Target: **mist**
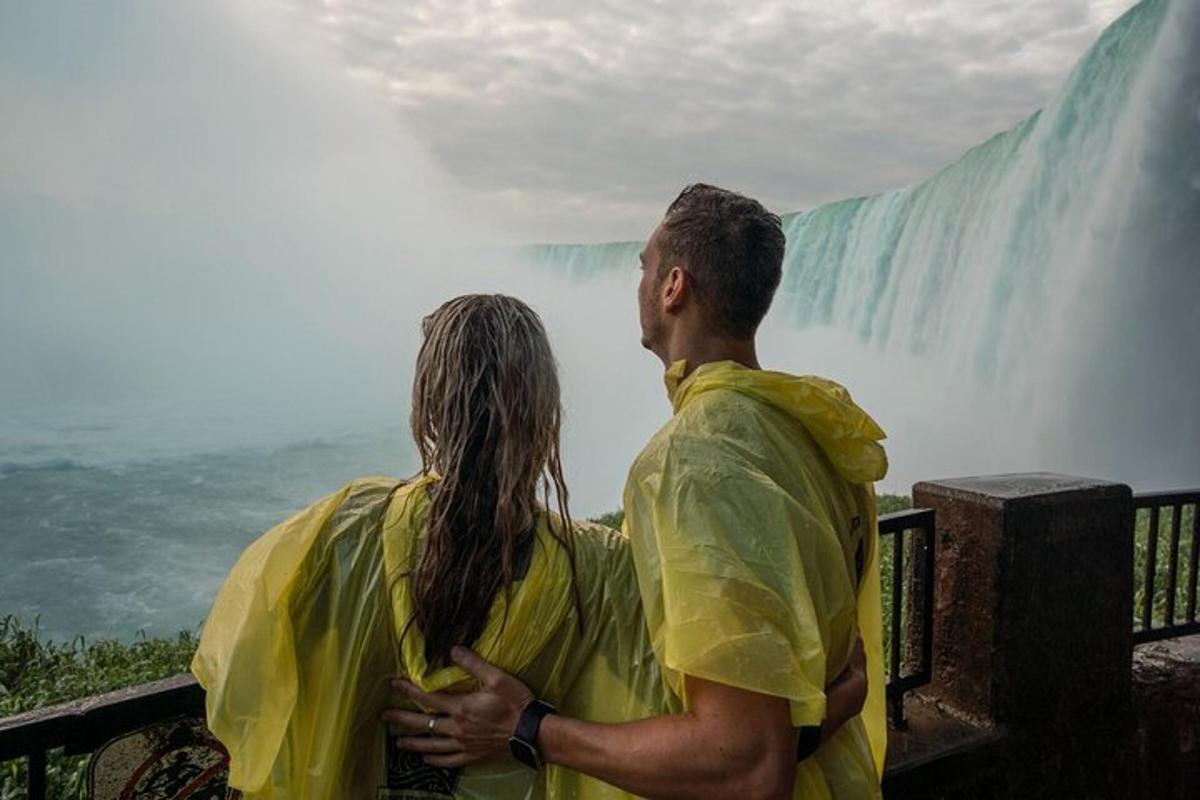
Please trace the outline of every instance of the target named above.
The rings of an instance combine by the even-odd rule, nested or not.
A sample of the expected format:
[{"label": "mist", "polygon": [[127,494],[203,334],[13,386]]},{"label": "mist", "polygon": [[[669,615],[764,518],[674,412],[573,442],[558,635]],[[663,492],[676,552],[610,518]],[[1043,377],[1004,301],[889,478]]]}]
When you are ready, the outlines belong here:
[{"label": "mist", "polygon": [[[560,364],[566,412],[563,449],[574,514],[586,517],[618,508],[627,466],[670,413],[659,362],[640,347],[636,308],[637,243],[527,248],[487,214],[487,205],[444,173],[375,89],[348,74],[341,55],[302,12],[230,1],[202,4],[109,4],[65,10],[40,4],[6,7],[0,31],[0,103],[7,126],[0,148],[0,497],[0,612],[41,617],[50,633],[119,635],[196,625],[240,549],[276,522],[360,474],[410,475],[417,468],[407,430],[410,386],[422,318],[447,298],[466,292],[502,292],[523,298],[543,316]],[[1101,40],[1052,105],[918,185],[785,216],[789,245],[784,284],[759,338],[764,366],[840,380],[887,431],[891,470],[881,489],[906,492],[916,479],[1053,468],[1160,488],[1200,481],[1200,379],[1189,350],[1199,338],[1200,158],[1196,4],[1149,0],[1122,21],[1141,32]]]}]

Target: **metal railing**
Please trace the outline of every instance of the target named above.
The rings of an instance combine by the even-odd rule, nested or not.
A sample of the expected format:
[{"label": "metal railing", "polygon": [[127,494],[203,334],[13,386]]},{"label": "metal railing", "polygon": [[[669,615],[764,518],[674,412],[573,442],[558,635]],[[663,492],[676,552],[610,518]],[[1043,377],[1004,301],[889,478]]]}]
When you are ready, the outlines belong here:
[{"label": "metal railing", "polygon": [[[1136,515],[1134,528],[1136,580],[1140,581],[1140,597],[1135,605],[1136,625],[1133,641],[1138,644],[1200,633],[1200,623],[1197,619],[1197,581],[1200,562],[1200,489],[1185,491],[1145,493],[1134,496]],[[1180,584],[1181,550],[1186,528],[1190,528],[1185,568],[1186,584]],[[1162,529],[1167,516],[1163,511],[1169,511],[1170,523],[1164,543]],[[1143,520],[1147,524],[1143,533]],[[1190,516],[1190,524],[1184,524]]]},{"label": "metal railing", "polygon": [[[201,716],[204,710],[204,691],[189,674],[0,719],[0,763],[20,758],[28,758],[28,800],[45,800],[47,753],[62,747],[65,755],[79,755],[92,752],[110,740],[149,725],[184,715]],[[879,518],[880,543],[888,536],[892,541],[890,569],[891,615],[883,622],[890,645],[886,694],[890,718],[894,726],[904,727],[904,697],[909,691],[928,684],[931,678],[934,547],[934,512],[920,509],[884,515]],[[919,663],[915,669],[911,663],[915,654]]]},{"label": "metal railing", "polygon": [[204,713],[204,691],[189,674],[162,680],[0,719],[0,763],[24,757],[28,759],[27,790],[29,800],[45,800],[47,785],[47,752],[62,748],[65,755],[80,755],[90,753],[112,739],[151,724],[183,715],[198,716]]},{"label": "metal railing", "polygon": [[[47,753],[61,748],[67,756],[91,753],[111,739],[180,716],[201,716],[204,706],[204,692],[187,674],[0,720],[0,762],[28,758],[28,799],[45,800],[47,785]],[[1134,640],[1137,644],[1200,633],[1200,621],[1197,617],[1200,584],[1200,489],[1182,491],[1135,494],[1135,519],[1133,529],[1137,593],[1133,610]],[[879,525],[882,567],[890,581],[885,599],[890,601],[890,613],[883,619],[888,647],[886,696],[889,718],[894,727],[905,728],[904,700],[907,693],[932,682],[935,555],[933,510],[916,509],[880,516]]]},{"label": "metal railing", "polygon": [[[894,728],[905,727],[904,698],[909,691],[929,684],[932,678],[933,602],[935,559],[934,535],[935,517],[932,509],[914,509],[881,516],[879,520],[880,542],[887,536],[892,536],[891,565],[881,564],[883,568],[890,569],[890,614],[884,621],[889,648],[886,693],[889,717]],[[921,534],[918,539],[910,535],[917,532]],[[919,661],[914,669],[913,660]]]}]

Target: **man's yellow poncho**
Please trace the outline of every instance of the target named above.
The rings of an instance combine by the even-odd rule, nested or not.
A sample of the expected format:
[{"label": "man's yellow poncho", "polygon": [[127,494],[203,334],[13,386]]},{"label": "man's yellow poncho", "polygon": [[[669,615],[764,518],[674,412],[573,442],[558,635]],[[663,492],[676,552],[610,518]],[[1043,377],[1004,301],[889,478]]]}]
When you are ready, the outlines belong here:
[{"label": "man's yellow poncho", "polygon": [[825,686],[845,667],[857,634],[864,639],[869,665],[869,697],[863,713],[823,744],[817,754],[799,765],[794,797],[809,799],[878,797],[886,737],[884,709],[878,539],[872,484],[887,472],[881,430],[841,386],[823,379],[749,369],[732,362],[706,363],[685,377],[686,364],[679,362],[667,372],[667,385],[675,414],[648,444],[632,467],[625,491],[626,530],[632,544],[646,618],[654,651],[672,693],[683,696],[683,674],[789,699],[795,726],[819,725],[825,716]]}]

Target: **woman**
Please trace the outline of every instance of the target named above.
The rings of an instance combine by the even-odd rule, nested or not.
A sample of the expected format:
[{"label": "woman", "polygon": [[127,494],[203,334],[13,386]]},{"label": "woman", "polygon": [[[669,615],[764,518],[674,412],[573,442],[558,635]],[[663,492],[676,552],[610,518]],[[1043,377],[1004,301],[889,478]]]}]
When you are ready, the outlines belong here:
[{"label": "woman", "polygon": [[[617,789],[553,765],[536,772],[512,761],[457,770],[437,769],[396,748],[378,715],[387,707],[405,704],[390,688],[390,679],[400,672],[426,691],[470,689],[469,678],[449,661],[450,647],[466,643],[567,713],[599,721],[627,720],[678,710],[678,701],[665,688],[647,637],[628,543],[614,530],[570,519],[559,449],[561,410],[556,364],[538,315],[517,299],[496,295],[472,295],[450,300],[427,318],[413,386],[412,429],[422,463],[421,473],[409,483],[376,477],[357,480],[270,531],[244,553],[217,597],[192,668],[207,692],[209,727],[231,752],[230,784],[252,798],[407,798],[628,797]],[[864,680],[842,680],[831,696],[830,725],[857,714],[866,690]]]}]

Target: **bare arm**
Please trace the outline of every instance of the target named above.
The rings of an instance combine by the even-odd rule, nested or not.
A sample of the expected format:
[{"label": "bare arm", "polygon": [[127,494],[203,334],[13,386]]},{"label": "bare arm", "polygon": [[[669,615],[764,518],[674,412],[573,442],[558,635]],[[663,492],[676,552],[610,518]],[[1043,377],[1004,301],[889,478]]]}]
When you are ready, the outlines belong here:
[{"label": "bare arm", "polygon": [[[599,724],[550,714],[543,722],[537,742],[545,760],[581,771],[636,794],[657,798],[738,797],[742,799],[791,797],[796,763],[796,740],[786,700],[690,677],[686,679],[690,711],[620,724]],[[455,649],[454,660],[480,680],[481,690],[468,696],[425,694],[406,682],[399,684],[423,706],[441,712],[432,736],[409,736],[399,742],[404,748],[424,753],[429,764],[450,767],[508,755],[508,741],[520,714],[533,695],[523,684],[464,649]],[[861,710],[867,688],[860,650],[829,689],[829,715],[822,731],[826,736]],[[383,716],[411,734],[427,734],[430,714],[393,710]]]},{"label": "bare arm", "polygon": [[861,713],[868,693],[867,663],[863,639],[858,638],[846,668],[827,686],[825,691],[827,702],[825,719],[821,725],[821,740],[825,741],[833,735],[844,725]]},{"label": "bare arm", "polygon": [[666,800],[677,798],[791,798],[795,769],[795,735],[790,723],[787,700],[689,677],[685,680],[691,708],[688,712],[620,724],[596,724],[552,714],[543,721],[538,744],[546,759],[593,776],[638,795]]},{"label": "bare arm", "polygon": [[[796,761],[796,741],[786,700],[687,676],[686,689],[691,708],[687,714],[663,716],[617,725],[596,724],[556,715],[545,717],[537,743],[547,761],[572,768],[639,795],[664,800],[675,798],[792,798]],[[822,738],[826,738],[861,711],[867,692],[864,652],[860,641],[847,668],[828,689],[828,715],[822,726]]]}]

